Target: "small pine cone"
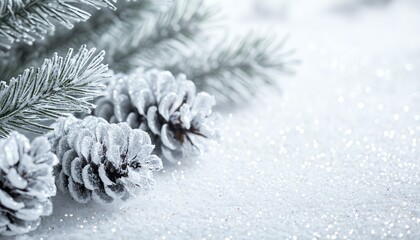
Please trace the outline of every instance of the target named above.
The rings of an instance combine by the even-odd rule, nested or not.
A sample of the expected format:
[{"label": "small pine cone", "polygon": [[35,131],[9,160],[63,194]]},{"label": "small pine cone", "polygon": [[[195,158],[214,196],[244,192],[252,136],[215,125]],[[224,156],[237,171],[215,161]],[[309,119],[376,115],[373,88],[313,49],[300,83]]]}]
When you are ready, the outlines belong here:
[{"label": "small pine cone", "polygon": [[126,123],[110,124],[103,119],[91,116],[87,116],[83,121],[73,117],[63,118],[53,125],[55,130],[47,134],[60,163],[55,170],[57,178],[57,186],[60,191],[67,192],[78,202],[87,204],[91,199],[100,203],[108,203],[116,199],[125,200],[140,193],[145,192],[153,187],[155,183],[152,172],[162,169],[162,162],[156,155],[150,155],[154,148],[147,133],[139,129],[133,130]]},{"label": "small pine cone", "polygon": [[96,116],[101,117],[112,123],[121,122],[127,122],[129,126],[135,129],[138,128],[147,131],[151,137],[154,144],[158,146],[158,149],[165,159],[174,162],[182,158],[199,155],[205,144],[205,139],[219,139],[219,133],[214,124],[216,117],[212,112],[212,108],[215,104],[214,97],[204,92],[196,93],[196,88],[193,82],[186,79],[185,75],[181,75],[176,78],[169,72],[165,71],[150,70],[146,72],[140,70],[130,75],[121,77],[109,85],[108,90],[108,95],[100,98],[96,101],[97,107],[94,113]]},{"label": "small pine cone", "polygon": [[26,137],[14,131],[7,139],[0,140],[0,235],[4,235],[8,236],[27,233],[37,228],[40,223],[41,216],[46,216],[52,214],[52,204],[50,197],[55,196],[56,191],[53,174],[53,166],[58,162],[56,156],[50,152],[50,145],[47,139],[43,137],[36,138],[31,144]]}]

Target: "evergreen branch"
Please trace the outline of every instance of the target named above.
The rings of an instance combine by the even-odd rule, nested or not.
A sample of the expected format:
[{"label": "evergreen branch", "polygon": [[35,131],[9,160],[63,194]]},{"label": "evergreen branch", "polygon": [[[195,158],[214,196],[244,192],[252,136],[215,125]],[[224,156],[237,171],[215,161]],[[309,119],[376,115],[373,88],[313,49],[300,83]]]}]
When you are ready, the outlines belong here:
[{"label": "evergreen branch", "polygon": [[82,46],[77,54],[73,56],[73,49],[69,50],[65,58],[60,57],[56,54],[50,59],[46,59],[41,67],[27,69],[19,76],[11,79],[8,86],[2,81],[0,85],[0,137],[5,137],[13,130],[19,129],[31,131],[38,133],[47,128],[41,123],[47,120],[55,119],[70,113],[82,111],[89,112],[93,105],[88,101],[101,94],[99,90],[104,87],[99,83],[104,79],[109,77],[107,66],[102,64],[105,52],[101,51],[98,55],[93,56],[95,49],[88,50],[86,46]]},{"label": "evergreen branch", "polygon": [[38,42],[36,46],[37,51],[33,52],[32,47],[20,47],[13,50],[13,57],[0,65],[0,73],[4,76],[14,76],[17,72],[21,72],[23,67],[29,66],[51,54],[52,50],[59,53],[62,48],[66,49],[83,44],[107,51],[105,62],[112,64],[114,70],[126,72],[137,67],[140,60],[149,56],[158,57],[162,52],[177,51],[188,48],[187,44],[198,37],[209,22],[216,18],[217,12],[215,8],[204,6],[204,0],[189,1],[185,0],[179,0],[165,4],[158,0],[140,0],[136,1],[118,1],[116,12],[106,10],[98,11],[94,13],[90,20],[86,23],[76,25],[72,31],[59,31],[53,36],[42,42]]},{"label": "evergreen branch", "polygon": [[[51,21],[51,19],[68,28],[72,28],[74,22],[85,21],[90,18],[90,14],[75,5],[75,0],[2,0],[0,3],[0,51],[6,51],[11,48],[13,43],[21,41],[31,44],[37,39],[43,38],[48,32],[54,30],[55,26]],[[104,7],[114,8],[113,3],[117,0],[79,0],[78,3],[92,6],[97,8]]]},{"label": "evergreen branch", "polygon": [[[28,67],[39,64],[38,61],[47,58],[57,51],[60,54],[65,54],[67,50],[85,44],[90,47],[95,47],[101,50],[108,44],[109,39],[113,40],[112,44],[118,44],[114,37],[109,37],[109,32],[116,32],[112,29],[118,29],[125,28],[130,29],[127,25],[128,23],[137,24],[142,24],[146,15],[158,10],[162,5],[160,0],[139,0],[135,1],[121,0],[115,4],[116,10],[104,8],[99,11],[93,11],[89,21],[76,24],[73,29],[58,28],[53,36],[48,37],[42,41],[37,41],[31,46],[21,44],[17,47],[13,47],[10,52],[10,58],[0,63],[0,73],[4,78],[8,79],[18,74]],[[32,50],[37,48],[37,52]]]},{"label": "evergreen branch", "polygon": [[[217,18],[217,8],[206,6],[203,0],[190,1],[186,0],[179,0],[174,2],[166,8],[147,16],[140,24],[137,18],[125,25],[121,24],[117,25],[108,32],[109,37],[100,45],[102,49],[106,49],[108,56],[107,62],[112,65],[114,69],[120,72],[127,72],[137,67],[139,60],[145,57],[150,56],[158,57],[161,53],[166,52],[174,51],[178,52],[188,48],[188,44],[193,40],[196,40],[207,26]],[[114,44],[117,40],[121,44]],[[121,40],[121,36],[126,36],[122,39]]]},{"label": "evergreen branch", "polygon": [[284,49],[285,40],[279,41],[277,37],[256,36],[255,33],[250,33],[242,37],[229,37],[216,42],[211,46],[199,44],[192,48],[187,52],[182,52],[175,56],[169,56],[157,58],[142,59],[140,64],[146,68],[158,68],[170,71],[174,74],[185,73],[189,79],[195,82],[198,89],[207,91],[216,96],[219,102],[227,103],[232,102],[240,103],[246,101],[252,96],[256,94],[257,90],[263,86],[269,86],[278,87],[274,74],[283,73],[289,73],[293,72],[293,65],[299,62],[292,58],[294,51]]},{"label": "evergreen branch", "polygon": [[150,12],[160,5],[157,4],[158,0],[139,0],[133,1],[125,0],[117,2],[115,10],[105,9],[93,12],[91,18],[86,23],[76,24],[75,27],[70,30],[66,29],[59,29],[54,36],[48,38],[39,44],[41,51],[38,51],[38,56],[40,53],[44,55],[81,45],[86,44],[89,46],[97,46],[107,39],[107,33],[117,26],[125,25],[125,22],[132,22],[137,21],[138,25],[142,20],[145,14]]}]

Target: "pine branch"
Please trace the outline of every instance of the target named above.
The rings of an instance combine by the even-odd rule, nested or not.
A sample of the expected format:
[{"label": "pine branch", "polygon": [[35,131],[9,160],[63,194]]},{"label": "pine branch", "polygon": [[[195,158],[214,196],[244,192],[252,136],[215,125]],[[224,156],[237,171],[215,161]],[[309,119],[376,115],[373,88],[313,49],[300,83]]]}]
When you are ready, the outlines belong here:
[{"label": "pine branch", "polygon": [[158,10],[162,5],[161,0],[139,0],[135,1],[125,0],[120,0],[115,4],[116,10],[104,8],[99,11],[93,11],[89,21],[76,24],[73,29],[58,28],[53,36],[48,37],[42,41],[35,42],[33,47],[21,44],[17,47],[13,47],[10,52],[10,58],[4,59],[0,66],[0,74],[7,79],[18,74],[29,66],[37,65],[39,61],[46,58],[57,51],[60,54],[65,54],[67,50],[85,44],[90,47],[95,47],[101,50],[107,45],[110,40],[115,44],[119,46],[119,41],[115,41],[115,37],[109,37],[110,33],[117,32],[112,29],[118,29],[125,28],[130,29],[126,24],[142,24],[146,15]]},{"label": "pine branch", "polygon": [[257,92],[257,90],[264,86],[278,87],[276,77],[280,73],[289,73],[293,72],[293,67],[298,61],[293,58],[294,50],[284,50],[285,40],[279,42],[278,37],[255,36],[255,33],[250,33],[242,37],[229,37],[221,40],[212,45],[197,44],[187,52],[182,52],[176,56],[165,56],[158,59],[154,58],[144,59],[139,64],[147,68],[158,68],[168,70],[175,74],[184,73],[196,83],[198,89],[207,91],[216,96],[219,102],[227,103],[232,102],[240,103],[246,101]]},{"label": "pine branch", "polygon": [[83,44],[94,45],[96,46],[106,40],[108,32],[112,31],[111,29],[116,28],[116,26],[126,25],[126,22],[135,22],[140,25],[143,20],[144,15],[154,11],[159,5],[160,0],[137,0],[133,1],[127,0],[120,0],[116,5],[116,9],[114,10],[104,9],[100,11],[95,11],[92,15],[88,22],[76,25],[71,31],[62,31],[47,40],[45,44],[50,52],[52,48],[62,48],[63,43],[69,47],[77,46]]},{"label": "pine branch", "polygon": [[42,49],[37,51],[39,55],[44,55],[70,48],[84,44],[91,45],[96,47],[107,39],[107,33],[113,31],[111,30],[117,27],[121,28],[121,25],[126,25],[126,22],[132,22],[137,21],[137,25],[142,23],[145,14],[150,12],[157,8],[159,0],[138,0],[134,1],[126,0],[119,0],[116,5],[116,9],[101,9],[103,10],[93,12],[91,17],[88,22],[76,24],[75,27],[70,30],[66,29],[59,29],[54,36],[49,37],[44,41],[39,43],[38,46]]},{"label": "pine branch", "polygon": [[[169,7],[149,16],[139,23],[137,18],[125,25],[121,24],[112,29],[108,33],[109,36],[106,41],[101,44],[101,48],[106,50],[108,54],[108,63],[112,65],[115,70],[122,72],[127,72],[139,66],[142,58],[146,58],[153,56],[156,58],[164,52],[178,52],[189,48],[188,44],[192,41],[197,39],[204,30],[217,19],[217,8],[206,6],[203,0],[190,1],[186,0],[179,0],[172,3]],[[120,44],[114,44],[117,40]]]},{"label": "pine branch", "polygon": [[13,57],[0,65],[0,72],[2,76],[14,76],[17,72],[21,72],[23,67],[34,65],[39,59],[43,59],[53,51],[58,53],[63,48],[69,48],[83,44],[96,47],[101,50],[106,50],[107,54],[105,62],[113,66],[113,69],[119,72],[127,72],[132,69],[138,67],[142,59],[152,56],[157,58],[164,52],[178,52],[188,48],[188,43],[199,38],[199,36],[211,21],[216,18],[217,12],[215,8],[205,6],[204,0],[189,1],[185,0],[179,0],[164,4],[158,0],[142,0],[133,2],[119,1],[117,5],[118,9],[114,12],[108,11],[98,11],[87,23],[79,24],[72,31],[59,33],[36,45],[37,52],[31,47],[21,47],[13,50]]},{"label": "pine branch", "polygon": [[[75,1],[73,0],[2,0],[0,3],[0,51],[7,51],[16,42],[22,41],[31,44],[37,39],[42,39],[48,32],[53,31],[55,27],[51,19],[68,28],[72,28],[74,22],[85,21],[90,17],[89,13],[76,6]],[[92,6],[97,8],[104,7],[114,8],[112,3],[116,0],[79,0],[78,3]]]},{"label": "pine branch", "polygon": [[67,114],[80,111],[89,112],[94,105],[88,102],[97,96],[101,95],[103,86],[99,83],[104,79],[109,77],[107,66],[102,64],[105,52],[101,51],[98,55],[93,56],[95,49],[88,50],[86,46],[82,46],[77,54],[73,56],[73,49],[69,50],[65,58],[60,57],[56,54],[50,59],[46,59],[41,67],[27,69],[19,76],[11,79],[8,86],[4,81],[0,85],[0,137],[5,137],[13,130],[26,130],[41,134],[43,130],[50,129],[42,124],[44,121],[54,119]]}]

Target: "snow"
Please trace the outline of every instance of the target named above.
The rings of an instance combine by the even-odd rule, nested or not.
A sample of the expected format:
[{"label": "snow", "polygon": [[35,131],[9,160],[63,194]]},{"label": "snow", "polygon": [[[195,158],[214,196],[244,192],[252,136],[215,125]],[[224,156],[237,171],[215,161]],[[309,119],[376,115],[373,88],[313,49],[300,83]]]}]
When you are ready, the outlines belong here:
[{"label": "snow", "polygon": [[[156,175],[157,185],[155,191],[134,200],[104,205],[75,203],[69,196],[60,195],[54,198],[54,213],[44,219],[39,229],[28,236],[37,239],[276,239],[364,239],[393,238],[418,239],[420,235],[420,104],[420,33],[418,29],[420,22],[420,6],[414,1],[396,1],[386,6],[371,5],[346,8],[336,6],[338,0],[306,1],[300,0],[285,2],[288,14],[280,18],[275,11],[268,14],[255,13],[255,1],[244,1],[239,7],[236,0],[223,2],[231,23],[238,32],[246,28],[263,28],[284,35],[289,33],[288,46],[298,49],[297,57],[303,61],[296,69],[298,73],[292,77],[278,76],[283,90],[283,96],[268,90],[249,106],[240,108],[223,110],[223,139],[221,145],[210,146],[210,152],[197,161],[185,162],[179,165],[165,165],[165,171]],[[272,1],[259,1],[270,9]]]}]

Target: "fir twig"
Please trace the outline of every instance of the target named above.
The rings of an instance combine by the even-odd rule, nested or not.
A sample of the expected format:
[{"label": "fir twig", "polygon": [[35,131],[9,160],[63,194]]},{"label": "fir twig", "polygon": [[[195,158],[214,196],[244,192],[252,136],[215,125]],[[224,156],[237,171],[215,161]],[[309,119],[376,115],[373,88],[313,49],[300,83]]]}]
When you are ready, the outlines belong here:
[{"label": "fir twig", "polygon": [[[90,17],[89,13],[76,6],[74,0],[2,0],[0,3],[0,51],[5,51],[11,48],[13,43],[21,41],[31,44],[37,39],[42,38],[50,31],[54,29],[54,25],[51,21],[52,19],[64,26],[68,28],[72,28],[74,22],[85,21]],[[113,3],[117,0],[81,0],[77,3],[93,6],[97,8],[102,7],[107,7],[114,8]]]},{"label": "fir twig", "polygon": [[44,55],[70,48],[84,44],[90,46],[94,46],[98,48],[98,45],[104,45],[108,38],[107,33],[114,31],[111,29],[127,25],[127,22],[132,22],[136,21],[140,25],[145,14],[150,12],[158,6],[161,6],[156,3],[160,0],[137,0],[135,1],[123,0],[117,2],[115,10],[105,9],[93,12],[91,18],[86,23],[76,24],[74,28],[70,29],[60,29],[52,36],[43,41],[38,44],[41,49],[37,51],[39,55]]},{"label": "fir twig", "polygon": [[39,133],[48,128],[42,124],[44,121],[57,118],[73,112],[81,111],[88,112],[94,105],[88,102],[95,97],[101,95],[103,86],[99,83],[104,79],[109,77],[107,66],[102,64],[105,52],[101,51],[98,55],[94,56],[95,49],[88,50],[84,45],[74,57],[72,48],[64,59],[56,54],[50,59],[46,59],[42,67],[26,69],[20,76],[11,79],[8,86],[4,81],[0,85],[0,137],[5,137],[13,130],[19,129]]},{"label": "fir twig", "polygon": [[158,68],[168,70],[175,74],[185,73],[189,79],[195,82],[198,89],[207,91],[215,95],[219,102],[244,102],[257,92],[260,87],[265,86],[272,86],[277,87],[277,81],[278,73],[289,73],[293,72],[293,67],[298,61],[293,58],[294,50],[285,50],[285,40],[279,41],[277,36],[260,36],[254,33],[250,33],[242,37],[228,37],[207,45],[197,44],[186,52],[182,52],[175,56],[162,57],[165,61],[151,58],[147,59],[143,58],[141,64],[146,68]]},{"label": "fir twig", "polygon": [[[162,5],[160,0],[139,0],[135,1],[123,0],[119,0],[115,5],[117,9],[104,8],[99,11],[93,11],[90,19],[86,22],[76,24],[73,29],[58,28],[53,36],[48,37],[42,41],[37,41],[31,46],[21,44],[17,47],[13,47],[10,52],[10,58],[4,59],[0,66],[0,74],[5,78],[10,78],[21,72],[26,68],[37,64],[41,60],[46,58],[55,52],[64,53],[70,48],[74,48],[83,44],[102,50],[106,50],[107,46],[114,44],[120,46],[111,33],[114,33],[123,28],[133,29],[127,26],[129,23],[136,24],[142,24],[146,15],[159,9]],[[37,48],[37,52],[32,50]]]},{"label": "fir twig", "polygon": [[179,0],[164,4],[158,0],[139,0],[137,1],[118,1],[116,12],[108,11],[96,11],[87,23],[79,24],[71,31],[59,31],[53,36],[36,45],[37,51],[33,52],[31,47],[23,47],[13,50],[13,57],[9,60],[0,64],[0,73],[4,76],[13,76],[23,68],[32,65],[39,59],[43,59],[53,51],[58,53],[63,48],[69,48],[83,44],[107,51],[105,62],[111,65],[118,72],[127,72],[139,66],[143,59],[152,57],[157,58],[163,53],[183,51],[189,48],[188,44],[198,38],[205,28],[217,18],[216,8],[206,6],[203,0],[190,1],[186,0]]},{"label": "fir twig", "polygon": [[[147,58],[152,56],[156,58],[165,52],[182,51],[189,48],[188,44],[197,39],[203,31],[217,19],[217,9],[214,7],[207,6],[203,0],[190,1],[184,0],[179,0],[171,3],[168,7],[149,15],[140,23],[137,18],[125,25],[121,24],[109,32],[110,37],[102,48],[107,50],[108,56],[108,63],[112,64],[114,69],[121,72],[127,72],[137,67],[143,58]],[[114,42],[119,40],[120,44]],[[122,39],[121,40],[121,36],[126,36]]]}]

